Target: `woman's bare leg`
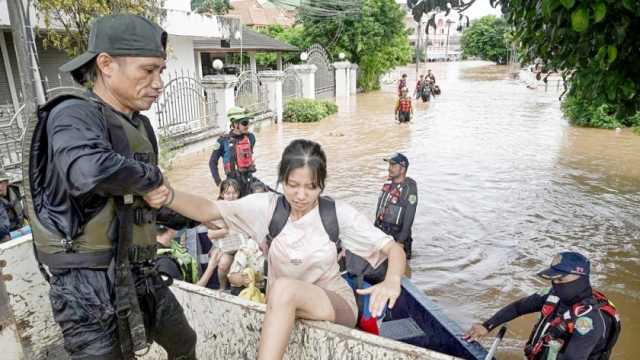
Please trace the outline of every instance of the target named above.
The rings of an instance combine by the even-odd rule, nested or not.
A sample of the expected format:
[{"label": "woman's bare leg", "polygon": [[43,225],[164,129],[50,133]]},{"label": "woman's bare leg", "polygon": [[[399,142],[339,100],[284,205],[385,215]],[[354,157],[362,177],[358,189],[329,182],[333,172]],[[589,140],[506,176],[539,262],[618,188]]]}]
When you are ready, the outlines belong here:
[{"label": "woman's bare leg", "polygon": [[335,312],[332,304],[326,292],[321,288],[313,284],[286,278],[279,278],[270,286],[267,296],[267,311],[263,323],[258,358],[260,360],[280,360],[284,356],[292,329],[296,318],[315,320],[322,320],[335,321]]},{"label": "woman's bare leg", "polygon": [[226,289],[227,281],[228,283],[227,276],[234,259],[233,255],[228,254],[224,253],[220,259],[218,265],[218,278],[220,286],[220,290]]}]

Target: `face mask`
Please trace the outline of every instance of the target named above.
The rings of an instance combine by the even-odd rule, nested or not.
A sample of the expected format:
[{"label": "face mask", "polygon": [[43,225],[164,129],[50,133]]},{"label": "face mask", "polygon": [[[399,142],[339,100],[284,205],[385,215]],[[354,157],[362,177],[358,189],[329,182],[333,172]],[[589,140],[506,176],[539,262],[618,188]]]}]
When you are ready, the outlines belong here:
[{"label": "face mask", "polygon": [[580,278],[572,282],[559,284],[555,283],[552,284],[553,292],[560,300],[562,302],[568,305],[570,305],[576,302],[589,295],[591,291],[590,283],[589,278],[585,276],[581,276]]}]

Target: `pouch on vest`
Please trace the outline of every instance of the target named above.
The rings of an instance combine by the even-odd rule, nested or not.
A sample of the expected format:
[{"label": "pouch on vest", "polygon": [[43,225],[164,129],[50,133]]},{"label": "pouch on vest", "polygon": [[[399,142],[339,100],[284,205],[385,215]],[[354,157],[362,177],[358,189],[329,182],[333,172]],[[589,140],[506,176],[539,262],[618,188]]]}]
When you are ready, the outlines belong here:
[{"label": "pouch on vest", "polygon": [[387,204],[383,211],[382,217],[382,221],[386,223],[398,226],[402,225],[402,222],[404,214],[405,208],[396,204]]}]

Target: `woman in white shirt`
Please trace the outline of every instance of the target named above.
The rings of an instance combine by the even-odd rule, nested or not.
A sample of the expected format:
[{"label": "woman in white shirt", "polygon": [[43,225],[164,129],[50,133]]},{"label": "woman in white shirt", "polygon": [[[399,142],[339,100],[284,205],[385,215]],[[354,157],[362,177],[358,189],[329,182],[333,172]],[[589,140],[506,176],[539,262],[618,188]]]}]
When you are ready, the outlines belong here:
[{"label": "woman in white shirt", "polygon": [[[282,184],[284,196],[291,210],[287,224],[273,241],[267,255],[268,269],[267,310],[262,329],[258,359],[282,359],[296,318],[331,321],[347,326],[354,327],[356,323],[357,307],[353,291],[340,275],[336,252],[336,244],[330,240],[323,227],[318,208],[319,197],[325,186],[326,171],[326,157],[320,145],[310,140],[294,140],[285,148],[279,167],[278,182]],[[401,280],[406,264],[404,250],[387,235],[375,227],[366,217],[344,202],[336,201],[336,209],[342,246],[353,253],[366,259],[375,268],[388,258],[388,270],[384,281],[358,293],[371,295],[370,308],[372,314],[380,316],[386,303],[392,308],[401,290]],[[264,239],[269,232],[268,228],[279,196],[273,193],[253,194],[232,202],[220,201],[214,202],[164,186],[148,194],[144,199],[153,207],[167,206],[192,219],[204,222],[222,219],[230,229],[242,232],[255,239]]]}]

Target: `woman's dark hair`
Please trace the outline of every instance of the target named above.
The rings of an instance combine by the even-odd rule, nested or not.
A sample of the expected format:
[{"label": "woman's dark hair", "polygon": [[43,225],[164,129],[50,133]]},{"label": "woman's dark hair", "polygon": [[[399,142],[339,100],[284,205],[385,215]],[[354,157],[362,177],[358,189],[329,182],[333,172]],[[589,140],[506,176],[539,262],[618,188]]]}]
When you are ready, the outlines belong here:
[{"label": "woman's dark hair", "polygon": [[325,186],[325,182],[327,175],[326,160],[326,156],[319,143],[308,140],[302,139],[293,140],[284,150],[279,166],[278,177],[278,183],[286,183],[291,172],[296,169],[305,167],[309,167],[313,175],[313,185],[324,191]]},{"label": "woman's dark hair", "polygon": [[223,180],[220,185],[220,189],[219,193],[218,200],[222,200],[224,197],[224,193],[230,188],[234,188],[239,194],[240,190],[240,185],[238,181],[232,178],[228,178],[224,180]]}]

